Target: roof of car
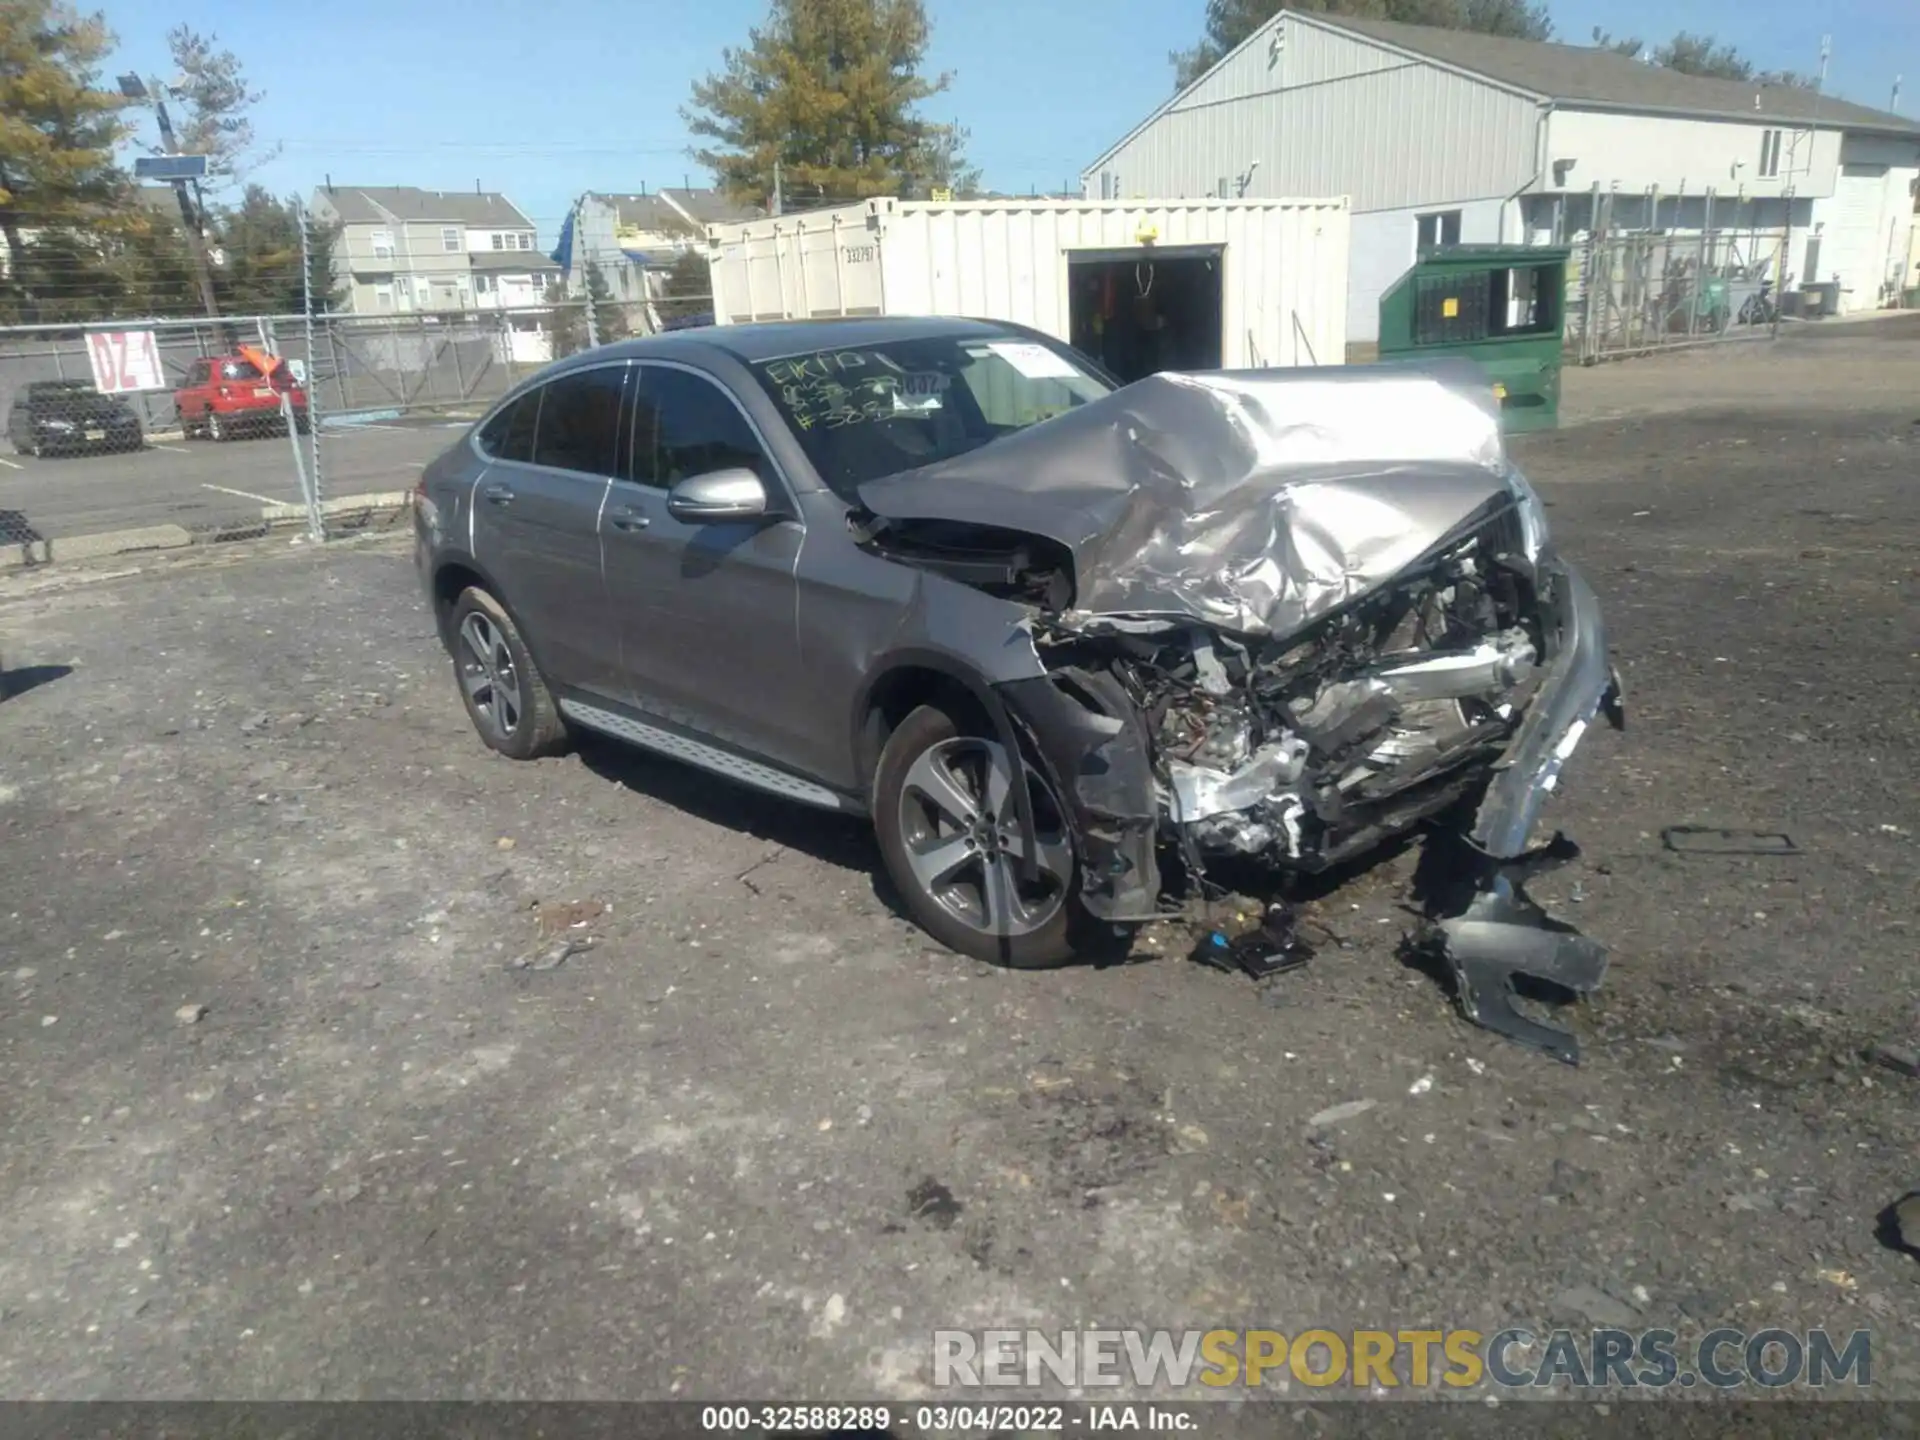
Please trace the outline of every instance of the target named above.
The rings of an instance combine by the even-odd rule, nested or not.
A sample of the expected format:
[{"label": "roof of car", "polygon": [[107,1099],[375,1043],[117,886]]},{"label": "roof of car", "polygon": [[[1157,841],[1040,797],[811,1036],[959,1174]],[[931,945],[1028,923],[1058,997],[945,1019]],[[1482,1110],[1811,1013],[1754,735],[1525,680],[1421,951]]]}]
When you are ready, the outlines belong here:
[{"label": "roof of car", "polygon": [[605,356],[664,356],[701,350],[718,350],[744,362],[757,362],[832,347],[852,347],[939,336],[993,338],[1015,333],[1015,328],[999,322],[949,317],[860,317],[844,319],[769,322],[696,328],[641,338],[606,347]]}]

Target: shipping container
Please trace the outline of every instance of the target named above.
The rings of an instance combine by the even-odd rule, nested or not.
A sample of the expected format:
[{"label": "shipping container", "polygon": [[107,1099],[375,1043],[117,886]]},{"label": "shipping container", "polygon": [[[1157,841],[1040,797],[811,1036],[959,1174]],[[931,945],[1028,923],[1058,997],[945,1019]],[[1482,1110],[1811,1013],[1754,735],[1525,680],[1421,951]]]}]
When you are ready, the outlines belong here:
[{"label": "shipping container", "polygon": [[1350,214],[1347,199],[912,202],[880,198],[849,206],[708,228],[715,323],[880,315],[945,315],[1011,321],[1045,332],[1100,360],[1123,381],[1158,371],[1344,363]]}]

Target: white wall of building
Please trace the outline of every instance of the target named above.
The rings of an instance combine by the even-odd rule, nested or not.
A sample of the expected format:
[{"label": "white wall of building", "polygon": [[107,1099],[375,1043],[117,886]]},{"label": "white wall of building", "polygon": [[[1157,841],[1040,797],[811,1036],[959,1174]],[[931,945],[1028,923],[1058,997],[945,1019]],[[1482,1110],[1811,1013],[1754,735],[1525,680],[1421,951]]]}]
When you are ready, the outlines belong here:
[{"label": "white wall of building", "polygon": [[[1550,177],[1545,184],[1574,192],[1585,191],[1597,183],[1603,191],[1644,192],[1653,187],[1666,194],[1702,195],[1711,188],[1717,196],[1768,198],[1784,195],[1789,187],[1800,197],[1832,194],[1842,138],[1836,130],[1816,131],[1768,121],[1739,122],[1558,108],[1547,116],[1546,154]],[[1773,174],[1764,173],[1763,160],[1770,161]]]},{"label": "white wall of building", "polygon": [[1083,194],[1089,199],[1234,197],[1255,198],[1346,194],[1356,212],[1509,196],[1529,185],[1538,168],[1538,104],[1527,96],[1417,60],[1380,44],[1340,34],[1302,17],[1287,15],[1261,29],[1192,90],[1170,101],[1082,175]]},{"label": "white wall of building", "polygon": [[[1842,283],[1841,309],[1851,311],[1876,308],[1898,289],[1914,223],[1914,187],[1920,183],[1920,142],[1858,135],[1846,137],[1833,194],[1814,203],[1811,232],[1795,241],[1793,262],[1808,280],[1827,281],[1837,275]],[[1815,273],[1807,273],[1807,244],[1818,244]]]},{"label": "white wall of building", "polygon": [[1347,305],[1347,337],[1350,343],[1371,343],[1378,339],[1378,303],[1381,296],[1416,260],[1419,221],[1422,215],[1460,212],[1459,244],[1488,244],[1520,239],[1505,229],[1515,223],[1516,208],[1496,199],[1428,209],[1421,207],[1377,211],[1352,216]]}]

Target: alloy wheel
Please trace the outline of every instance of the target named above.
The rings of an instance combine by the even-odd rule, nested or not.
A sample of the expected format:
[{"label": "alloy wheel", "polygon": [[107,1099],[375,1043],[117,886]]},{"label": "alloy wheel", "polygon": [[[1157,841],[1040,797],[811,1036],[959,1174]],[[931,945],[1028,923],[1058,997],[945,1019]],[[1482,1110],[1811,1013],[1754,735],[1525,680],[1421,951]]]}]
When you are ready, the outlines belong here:
[{"label": "alloy wheel", "polygon": [[1065,903],[1073,871],[1073,854],[1060,805],[1042,776],[1029,765],[1020,766],[1033,810],[1037,877],[1030,883],[1024,876],[1025,847],[1013,788],[1015,771],[1002,744],[977,737],[955,737],[930,746],[910,766],[901,789],[897,822],[914,880],[939,907],[973,930],[1002,937],[1025,935],[1046,926]]},{"label": "alloy wheel", "polygon": [[469,613],[461,624],[459,666],[462,685],[473,709],[503,738],[516,732],[524,710],[520,682],[509,645],[496,624],[487,615],[476,611]]}]

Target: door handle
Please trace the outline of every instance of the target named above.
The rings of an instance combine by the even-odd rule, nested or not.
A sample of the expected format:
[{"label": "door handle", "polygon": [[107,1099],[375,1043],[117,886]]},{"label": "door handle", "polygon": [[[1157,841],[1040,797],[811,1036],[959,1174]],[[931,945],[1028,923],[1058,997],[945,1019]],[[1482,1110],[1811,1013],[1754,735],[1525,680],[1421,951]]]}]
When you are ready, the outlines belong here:
[{"label": "door handle", "polygon": [[510,504],[515,497],[515,493],[509,484],[501,483],[496,483],[484,487],[482,493],[484,498],[491,503],[498,505]]},{"label": "door handle", "polygon": [[608,511],[608,520],[614,528],[626,532],[633,532],[647,528],[650,524],[650,517],[632,507],[618,506]]}]

